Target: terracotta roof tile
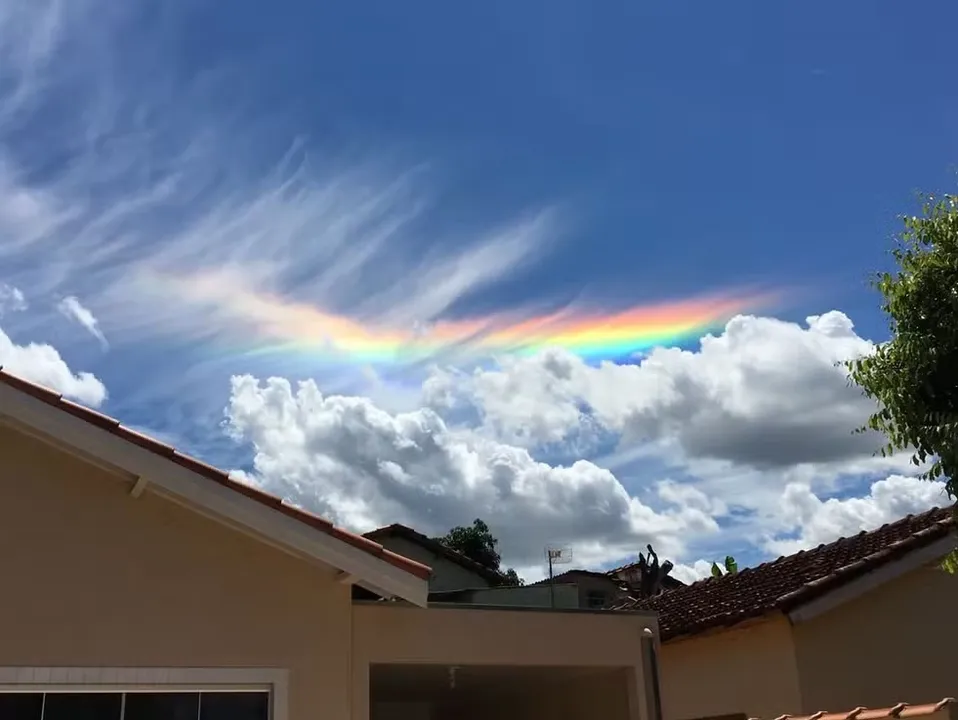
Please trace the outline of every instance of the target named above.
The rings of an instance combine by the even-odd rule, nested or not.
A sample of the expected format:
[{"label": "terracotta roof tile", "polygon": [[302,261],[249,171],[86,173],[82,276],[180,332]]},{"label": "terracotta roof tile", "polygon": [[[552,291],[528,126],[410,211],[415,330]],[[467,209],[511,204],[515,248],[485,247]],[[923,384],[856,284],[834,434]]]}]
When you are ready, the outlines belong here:
[{"label": "terracotta roof tile", "polygon": [[[925,716],[945,711],[954,714],[957,706],[954,698],[944,698],[941,702],[915,705],[910,705],[906,703],[900,703],[894,706],[880,709],[869,709],[862,707],[858,707],[850,711],[830,713],[822,711],[809,715],[803,716],[780,715],[774,720],[881,720],[885,718],[905,718]],[[754,718],[750,720],[758,720]]]},{"label": "terracotta roof tile", "polygon": [[911,515],[872,531],[861,533],[728,575],[705,579],[645,600],[632,599],[619,607],[657,611],[663,640],[730,625],[777,610],[786,612],[907,553],[930,544],[952,532],[955,525],[954,508],[934,508],[919,515]]},{"label": "terracotta roof tile", "polygon": [[205,478],[217,483],[376,557],[421,579],[428,579],[432,573],[429,567],[388,550],[381,545],[367,538],[335,526],[329,521],[300,508],[295,507],[274,496],[255,487],[230,478],[228,473],[178,451],[168,445],[122,425],[119,420],[90,409],[64,398],[56,392],[14,376],[0,367],[0,382],[8,386],[30,395],[60,410],[179,465]]}]

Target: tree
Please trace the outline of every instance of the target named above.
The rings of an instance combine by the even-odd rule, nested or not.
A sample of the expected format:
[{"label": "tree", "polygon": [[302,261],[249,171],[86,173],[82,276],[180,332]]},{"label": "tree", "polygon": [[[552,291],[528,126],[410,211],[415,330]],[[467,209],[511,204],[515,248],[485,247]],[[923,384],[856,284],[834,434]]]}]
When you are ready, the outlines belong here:
[{"label": "tree", "polygon": [[720,577],[724,575],[737,574],[738,570],[737,562],[735,560],[731,555],[725,556],[725,558],[721,566],[716,562],[713,561],[711,568],[711,575],[714,577]]},{"label": "tree", "polygon": [[458,526],[453,528],[444,536],[436,539],[441,543],[480,564],[500,574],[502,578],[501,585],[515,586],[522,585],[523,581],[512,568],[505,571],[501,569],[501,557],[498,551],[498,541],[492,534],[487,524],[483,520],[476,518],[471,526]]},{"label": "tree", "polygon": [[[877,431],[887,439],[880,451],[882,456],[901,451],[912,452],[912,461],[917,467],[930,462],[922,478],[943,480],[949,497],[956,498],[958,475],[958,196],[950,195],[940,200],[925,198],[920,216],[903,217],[904,228],[892,253],[898,270],[876,274],[872,283],[882,295],[882,308],[889,320],[892,340],[877,347],[874,353],[847,363],[851,379],[866,396],[877,401],[878,409],[858,432]],[[945,564],[953,572],[958,569],[958,556],[953,552]]]},{"label": "tree", "polygon": [[657,555],[650,544],[647,545],[648,555],[640,553],[637,565],[639,572],[638,585],[633,588],[641,599],[650,598],[662,593],[664,589],[664,581],[674,566],[672,562],[667,560],[660,565]]}]

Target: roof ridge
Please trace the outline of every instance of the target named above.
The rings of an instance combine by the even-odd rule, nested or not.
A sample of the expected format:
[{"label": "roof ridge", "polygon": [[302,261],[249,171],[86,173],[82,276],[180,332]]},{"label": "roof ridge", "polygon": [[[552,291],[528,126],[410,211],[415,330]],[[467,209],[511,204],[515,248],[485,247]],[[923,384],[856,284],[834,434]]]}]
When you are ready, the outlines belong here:
[{"label": "roof ridge", "polygon": [[65,398],[58,392],[15,375],[0,365],[0,382],[57,409],[195,473],[288,516],[384,561],[421,579],[428,579],[432,570],[427,566],[393,552],[370,539],[337,526],[329,520],[302,508],[288,503],[282,498],[267,492],[253,485],[231,478],[230,473],[177,450],[172,446],[123,425],[120,420]]}]

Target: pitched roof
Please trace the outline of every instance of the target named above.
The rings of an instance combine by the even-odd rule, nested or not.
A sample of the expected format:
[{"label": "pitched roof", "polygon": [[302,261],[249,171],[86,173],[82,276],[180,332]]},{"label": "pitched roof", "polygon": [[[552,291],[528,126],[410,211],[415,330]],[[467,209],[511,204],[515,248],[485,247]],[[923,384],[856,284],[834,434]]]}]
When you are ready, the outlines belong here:
[{"label": "pitched roof", "polygon": [[663,640],[730,625],[774,611],[787,612],[866,573],[947,536],[955,528],[954,509],[936,508],[921,514],[912,515],[874,530],[861,533],[731,574],[702,580],[649,599],[628,601],[620,607],[657,611]]},{"label": "pitched roof", "polygon": [[377,540],[390,536],[403,538],[424,548],[482,577],[491,583],[497,584],[502,581],[504,575],[479,563],[438,541],[402,524],[395,523],[365,533],[364,537],[373,540]]},{"label": "pitched roof", "polygon": [[108,432],[120,438],[244,496],[371,555],[421,579],[428,579],[431,573],[429,567],[388,550],[372,540],[333,525],[330,521],[302,509],[291,506],[278,497],[230,478],[228,473],[177,451],[171,446],[123,426],[120,421],[66,399],[54,391],[14,376],[0,366],[0,383],[27,394],[59,410]]},{"label": "pitched roof", "polygon": [[[677,578],[667,574],[662,580],[662,587],[667,590],[671,590],[679,587],[683,587],[687,584]],[[612,569],[607,572],[611,576],[616,576],[627,573],[635,569],[639,568],[640,564],[636,561]]]},{"label": "pitched roof", "polygon": [[920,717],[942,713],[942,717],[956,717],[958,706],[954,698],[945,698],[939,702],[915,705],[900,703],[894,706],[878,709],[869,709],[862,707],[858,707],[850,711],[844,712],[827,713],[822,711],[810,715],[800,716],[781,715],[774,720],[882,720],[886,718],[907,718]]}]

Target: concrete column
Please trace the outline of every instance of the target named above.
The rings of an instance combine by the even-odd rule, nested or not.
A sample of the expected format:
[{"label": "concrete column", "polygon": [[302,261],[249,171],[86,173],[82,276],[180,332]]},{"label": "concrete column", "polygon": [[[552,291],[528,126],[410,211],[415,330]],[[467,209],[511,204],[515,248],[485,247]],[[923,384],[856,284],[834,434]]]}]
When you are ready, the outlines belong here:
[{"label": "concrete column", "polygon": [[353,660],[352,665],[351,709],[350,720],[369,720],[370,710],[370,698],[369,665],[363,658],[362,660]]}]

